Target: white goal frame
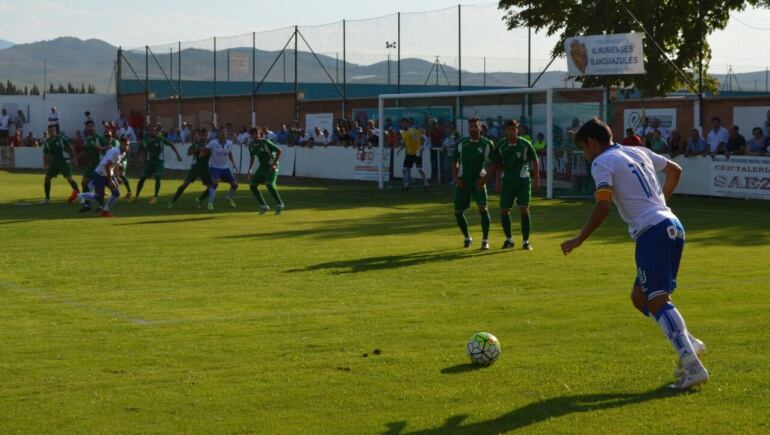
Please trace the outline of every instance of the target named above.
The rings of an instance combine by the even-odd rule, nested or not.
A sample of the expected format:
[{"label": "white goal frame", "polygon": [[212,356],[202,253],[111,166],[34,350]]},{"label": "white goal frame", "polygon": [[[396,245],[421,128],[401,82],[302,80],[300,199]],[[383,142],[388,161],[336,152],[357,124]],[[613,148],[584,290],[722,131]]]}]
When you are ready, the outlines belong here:
[{"label": "white goal frame", "polygon": [[385,100],[398,100],[428,98],[457,98],[457,108],[461,107],[458,100],[463,97],[505,95],[546,95],[546,153],[547,157],[546,194],[548,199],[553,199],[553,183],[554,169],[553,146],[553,100],[554,92],[561,90],[572,92],[581,91],[602,91],[602,104],[603,118],[607,120],[608,100],[607,89],[587,88],[550,88],[517,88],[486,90],[466,91],[393,94],[380,94],[378,101],[379,150],[380,158],[378,176],[378,186],[381,191],[385,188],[385,142],[384,121]]}]

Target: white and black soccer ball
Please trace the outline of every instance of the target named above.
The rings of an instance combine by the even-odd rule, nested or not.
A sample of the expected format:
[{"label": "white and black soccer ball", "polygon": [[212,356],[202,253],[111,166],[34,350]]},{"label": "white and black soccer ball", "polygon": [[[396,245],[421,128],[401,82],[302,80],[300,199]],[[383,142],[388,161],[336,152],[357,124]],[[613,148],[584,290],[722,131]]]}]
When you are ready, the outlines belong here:
[{"label": "white and black soccer ball", "polygon": [[477,365],[488,366],[494,363],[499,358],[501,351],[500,343],[494,335],[486,332],[480,332],[473,335],[469,340],[467,344],[467,353],[472,363]]}]

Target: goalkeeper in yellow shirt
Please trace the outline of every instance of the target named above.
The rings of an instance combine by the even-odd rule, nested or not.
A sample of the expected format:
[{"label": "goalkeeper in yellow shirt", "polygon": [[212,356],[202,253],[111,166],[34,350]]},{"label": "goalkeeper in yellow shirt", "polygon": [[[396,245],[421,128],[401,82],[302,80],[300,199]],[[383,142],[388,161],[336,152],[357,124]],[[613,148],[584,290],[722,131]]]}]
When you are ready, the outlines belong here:
[{"label": "goalkeeper in yellow shirt", "polygon": [[401,145],[405,150],[406,154],[402,169],[403,181],[402,191],[408,191],[411,183],[411,167],[416,166],[418,171],[422,178],[424,191],[428,191],[428,180],[422,168],[422,149],[425,142],[424,138],[424,134],[420,129],[416,128],[412,125],[412,120],[408,118],[401,119],[401,128],[400,132],[401,140]]}]

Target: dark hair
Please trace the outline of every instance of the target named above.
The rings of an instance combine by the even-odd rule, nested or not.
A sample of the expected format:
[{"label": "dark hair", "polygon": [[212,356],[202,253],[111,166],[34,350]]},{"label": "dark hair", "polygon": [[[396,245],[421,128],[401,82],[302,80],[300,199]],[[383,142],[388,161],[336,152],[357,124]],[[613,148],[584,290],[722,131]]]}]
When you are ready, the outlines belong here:
[{"label": "dark hair", "polygon": [[469,117],[468,122],[469,124],[479,122],[482,120],[478,117],[474,116],[470,118]]},{"label": "dark hair", "polygon": [[627,128],[626,131],[626,133],[632,133],[635,131],[631,128]]},{"label": "dark hair", "polygon": [[504,123],[504,127],[506,128],[511,127],[515,127],[516,129],[519,125],[517,121],[513,119],[509,119],[511,120],[506,120]]},{"label": "dark hair", "polygon": [[607,124],[597,118],[593,118],[582,125],[575,135],[575,142],[586,144],[588,139],[593,139],[602,145],[609,145],[612,140],[612,134],[611,130]]},{"label": "dark hair", "polygon": [[752,129],[752,134],[756,133],[758,130],[761,134],[762,133],[762,129],[758,127],[756,127]]},{"label": "dark hair", "polygon": [[715,116],[716,117],[712,117],[711,120],[712,121],[720,121],[721,123],[721,119],[719,117]]}]

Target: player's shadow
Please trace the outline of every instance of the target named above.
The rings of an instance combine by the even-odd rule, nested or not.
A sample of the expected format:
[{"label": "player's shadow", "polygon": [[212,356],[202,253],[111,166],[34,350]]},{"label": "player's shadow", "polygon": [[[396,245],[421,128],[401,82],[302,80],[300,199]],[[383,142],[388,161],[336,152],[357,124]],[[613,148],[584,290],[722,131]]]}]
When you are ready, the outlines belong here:
[{"label": "player's shadow", "polygon": [[496,255],[505,252],[500,250],[490,251],[473,250],[473,251],[462,250],[444,251],[437,250],[385,256],[380,256],[320,263],[302,268],[286,270],[284,273],[306,272],[322,270],[331,270],[333,274],[347,274],[409,267],[427,263],[435,264],[439,262],[445,262],[485,255]]},{"label": "player's shadow", "polygon": [[125,223],[117,224],[120,225],[144,225],[167,224],[173,224],[187,222],[206,221],[215,219],[215,216],[207,216],[205,217],[199,217],[178,219],[168,218],[170,219],[158,220],[160,219],[153,220],[141,221]]},{"label": "player's shadow", "polygon": [[641,393],[619,393],[575,395],[557,397],[534,402],[492,419],[463,425],[462,422],[469,416],[465,415],[455,416],[448,418],[443,426],[434,428],[414,431],[407,431],[407,422],[399,421],[386,424],[387,430],[382,434],[386,435],[419,434],[429,435],[448,434],[497,434],[517,430],[547,420],[571,414],[611,409],[674,396],[681,392],[664,387]]}]

